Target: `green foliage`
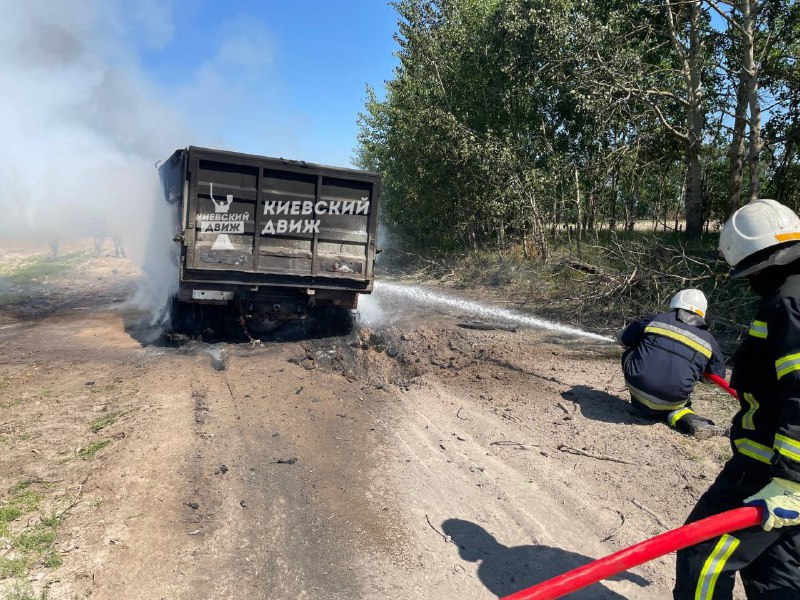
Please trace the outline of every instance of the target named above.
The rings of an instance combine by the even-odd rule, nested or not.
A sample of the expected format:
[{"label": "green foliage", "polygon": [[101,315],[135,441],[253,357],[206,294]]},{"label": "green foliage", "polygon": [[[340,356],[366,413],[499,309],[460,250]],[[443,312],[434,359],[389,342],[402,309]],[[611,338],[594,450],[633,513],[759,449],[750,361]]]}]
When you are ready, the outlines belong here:
[{"label": "green foliage", "polygon": [[79,251],[61,255],[53,260],[42,256],[38,256],[27,259],[12,267],[0,267],[0,274],[6,282],[16,285],[22,285],[64,272],[82,263],[89,257],[89,252]]},{"label": "green foliage", "polygon": [[709,321],[714,334],[723,346],[723,350],[730,355],[741,340],[753,315],[757,301],[744,282],[727,278],[729,267],[718,257],[713,238],[707,238],[687,253],[684,236],[678,233],[655,234],[638,231],[625,235],[605,230],[586,237],[580,261],[575,256],[575,242],[560,234],[552,243],[550,262],[532,261],[525,258],[520,245],[511,245],[502,252],[487,250],[453,253],[437,252],[418,262],[395,265],[403,273],[412,274],[416,271],[436,281],[444,278],[454,287],[485,288],[480,297],[485,300],[496,296],[521,311],[533,306],[536,315],[575,325],[591,331],[613,336],[627,323],[642,316],[666,311],[672,294],[684,287],[699,287],[709,299]]},{"label": "green foliage", "polygon": [[111,411],[92,422],[90,426],[91,433],[97,433],[103,429],[115,423],[119,417],[124,415],[125,411]]},{"label": "green foliage", "polygon": [[23,491],[13,496],[9,501],[9,505],[19,509],[26,513],[34,511],[38,509],[41,501],[41,495],[34,491],[27,490],[29,491]]},{"label": "green foliage", "polygon": [[[30,584],[24,584],[17,581],[5,595],[4,600],[48,600],[49,595],[46,589],[37,594]],[[2,572],[2,568],[0,565],[0,572]]]},{"label": "green foliage", "polygon": [[5,506],[6,507],[0,507],[0,537],[5,537],[8,533],[8,524],[18,518],[22,515],[22,511],[18,508]]},{"label": "green foliage", "polygon": [[111,440],[106,439],[104,440],[96,441],[92,443],[88,446],[82,449],[78,453],[78,455],[83,458],[93,458],[96,454],[96,453],[110,444]]},{"label": "green foliage", "polygon": [[11,487],[7,492],[13,496],[28,489],[35,482],[32,480],[22,480]]},{"label": "green foliage", "polygon": [[26,553],[44,553],[51,545],[54,541],[56,536],[56,532],[54,528],[43,526],[32,528],[32,529],[13,538],[12,541],[12,547],[16,550]]},{"label": "green foliage", "polygon": [[21,558],[14,558],[0,557],[0,579],[5,579],[13,577],[20,577],[27,571],[27,561]]},{"label": "green foliage", "polygon": [[12,486],[9,491],[9,497],[0,507],[0,543],[12,551],[0,559],[0,579],[25,576],[29,569],[38,566],[53,568],[60,566],[62,560],[60,554],[53,548],[61,521],[60,516],[56,513],[39,517],[38,523],[30,526],[31,517],[27,518],[28,525],[17,524],[13,531],[9,531],[9,523],[17,520],[24,515],[29,515],[39,510],[43,497],[33,489],[34,484],[49,485],[37,480],[23,480]]},{"label": "green foliage", "polygon": [[[397,38],[399,64],[383,98],[369,87],[364,112],[359,116],[358,165],[384,175],[383,218],[417,248],[449,250],[523,242],[526,253],[547,257],[547,246],[566,223],[582,234],[601,227],[631,231],[637,219],[654,218],[661,229],[682,229],[688,133],[684,50],[692,45],[690,21],[692,2],[672,2],[676,27],[673,40],[664,3],[646,0],[640,2],[567,0],[399,0],[393,4],[399,15]],[[715,26],[707,3],[702,3],[695,29],[698,39],[697,74],[704,93],[699,100],[702,122],[699,159],[702,173],[701,216],[714,225],[724,220],[729,209],[729,103],[739,70],[730,68],[740,51],[738,29]],[[797,69],[798,9],[766,1],[759,32],[774,26],[775,60],[765,62],[762,85],[784,103],[770,112],[765,131],[785,136],[800,130]],[[800,145],[791,137],[769,148],[763,188],[791,203],[798,203]],[[757,47],[766,49],[767,37],[757,37]]]}]

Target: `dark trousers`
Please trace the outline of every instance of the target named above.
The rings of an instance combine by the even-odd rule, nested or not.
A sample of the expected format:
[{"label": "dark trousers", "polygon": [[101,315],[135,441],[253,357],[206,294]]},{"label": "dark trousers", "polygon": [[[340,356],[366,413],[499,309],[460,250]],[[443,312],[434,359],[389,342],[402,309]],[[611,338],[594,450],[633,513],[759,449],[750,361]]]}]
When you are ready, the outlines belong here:
[{"label": "dark trousers", "polygon": [[[671,423],[669,418],[673,411],[656,411],[644,405],[632,396],[631,399],[631,404],[636,414],[642,418],[651,420],[652,422],[663,421],[675,429],[684,433],[691,434],[693,430],[691,425],[693,420],[699,419],[706,420],[692,412],[686,415],[677,420],[675,423]],[[688,399],[683,408],[691,408],[691,401]]]},{"label": "dark trousers", "polygon": [[[739,570],[748,600],[800,600],[800,527],[781,528],[766,532],[759,526],[724,535],[677,552],[675,600],[731,600],[735,574]],[[744,499],[757,492],[769,482],[768,467],[740,457],[734,457],[725,466],[716,480],[701,498],[687,519],[687,524],[743,505]]]}]

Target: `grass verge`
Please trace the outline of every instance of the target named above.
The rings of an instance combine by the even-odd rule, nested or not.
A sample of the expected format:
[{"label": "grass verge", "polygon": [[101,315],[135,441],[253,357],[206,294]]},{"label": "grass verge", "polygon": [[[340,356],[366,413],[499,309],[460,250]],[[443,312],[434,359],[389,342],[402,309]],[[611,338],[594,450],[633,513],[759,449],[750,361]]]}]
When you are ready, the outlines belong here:
[{"label": "grass verge", "polygon": [[97,433],[106,428],[114,424],[118,419],[126,414],[126,412],[121,410],[114,411],[110,411],[103,416],[97,419],[90,424],[90,431],[93,433]]},{"label": "grass verge", "polygon": [[15,582],[12,586],[6,593],[4,600],[48,600],[49,596],[47,590],[43,590],[39,593],[35,592],[31,585],[27,583]]},{"label": "grass verge", "polygon": [[0,268],[0,274],[6,282],[18,286],[29,284],[37,280],[61,273],[75,267],[88,259],[91,254],[87,251],[77,251],[64,254],[54,259],[50,259],[45,255],[40,255],[29,257],[15,264]]},{"label": "grass verge", "polygon": [[108,439],[93,442],[88,446],[82,449],[77,453],[80,457],[85,459],[94,458],[97,452],[109,445],[112,441]]},{"label": "grass verge", "polygon": [[[9,489],[8,496],[0,505],[0,544],[9,550],[0,560],[0,579],[23,578],[32,568],[54,568],[60,566],[62,562],[61,556],[54,548],[61,520],[57,514],[44,515],[39,514],[43,499],[42,494],[35,488],[39,485],[48,486],[47,482],[27,480],[17,483]],[[28,524],[21,524],[24,517]]]},{"label": "grass verge", "polygon": [[455,253],[408,252],[387,248],[377,266],[383,274],[424,283],[436,283],[457,289],[471,290],[482,298],[595,332],[613,335],[633,319],[667,310],[670,299],[679,289],[700,288],[709,299],[709,320],[712,330],[727,351],[732,351],[745,331],[757,302],[744,283],[727,279],[728,267],[719,257],[716,248],[716,236],[708,236],[700,245],[686,246],[679,235],[638,232],[623,234],[606,231],[588,235],[579,247],[575,240],[557,239],[551,242],[549,259],[545,261],[524,255],[522,246],[510,244],[501,250],[489,249]]}]

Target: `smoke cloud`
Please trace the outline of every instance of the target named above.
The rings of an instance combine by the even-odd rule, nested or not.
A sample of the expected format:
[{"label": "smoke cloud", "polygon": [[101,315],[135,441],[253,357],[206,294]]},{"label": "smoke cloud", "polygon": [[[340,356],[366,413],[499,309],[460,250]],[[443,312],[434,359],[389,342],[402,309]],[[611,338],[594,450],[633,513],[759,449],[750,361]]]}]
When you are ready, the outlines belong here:
[{"label": "smoke cloud", "polygon": [[163,306],[174,278],[175,266],[169,258],[175,247],[169,228],[168,205],[163,200],[154,163],[192,141],[190,126],[166,103],[138,66],[133,43],[158,48],[170,39],[173,32],[170,5],[152,0],[134,3],[83,0],[56,2],[0,0],[0,71],[4,83],[0,101],[0,165],[0,237],[4,242],[67,243],[84,237],[115,236],[123,238],[132,258],[151,276],[137,298],[144,303]]},{"label": "smoke cloud", "polygon": [[[47,248],[48,242],[65,243],[90,236],[122,237],[129,254],[148,276],[135,301],[162,307],[177,280],[170,207],[163,199],[154,163],[169,157],[175,149],[191,145],[225,147],[229,135],[250,140],[249,147],[230,148],[235,150],[286,155],[283,149],[262,146],[276,134],[268,129],[280,120],[254,123],[253,114],[272,106],[281,96],[281,87],[273,68],[275,52],[273,38],[263,23],[234,13],[197,47],[196,60],[168,77],[150,78],[158,69],[142,68],[142,57],[169,51],[176,34],[171,0],[71,0],[67,2],[0,0],[0,76],[4,84],[0,100],[0,165],[0,240],[7,243],[32,242]],[[291,151],[292,137],[283,140]]]},{"label": "smoke cloud", "polygon": [[[0,174],[0,207],[4,211],[0,232],[4,237],[52,235],[65,239],[94,234],[97,227],[120,230],[146,222],[146,209],[159,191],[153,163],[189,138],[189,128],[146,81],[124,41],[125,30],[115,3],[73,2],[37,2],[23,3],[1,0],[4,17],[0,22],[0,68],[5,85],[0,100],[0,118],[3,134],[0,155],[4,168]],[[143,4],[128,24],[149,39],[160,39],[167,34],[161,19],[148,18]]]}]

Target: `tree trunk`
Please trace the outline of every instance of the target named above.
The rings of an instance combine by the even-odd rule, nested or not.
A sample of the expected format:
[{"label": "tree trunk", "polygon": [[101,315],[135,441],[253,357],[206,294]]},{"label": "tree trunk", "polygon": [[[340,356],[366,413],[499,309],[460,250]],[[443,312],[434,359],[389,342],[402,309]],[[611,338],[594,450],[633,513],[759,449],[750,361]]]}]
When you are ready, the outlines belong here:
[{"label": "tree trunk", "polygon": [[617,207],[617,187],[618,175],[616,170],[612,173],[611,196],[611,201],[609,225],[609,229],[613,231],[616,229]]},{"label": "tree trunk", "polygon": [[758,94],[758,75],[754,57],[755,22],[757,17],[757,0],[742,0],[742,23],[744,52],[742,70],[747,72],[747,94],[749,109],[749,138],[748,161],[749,172],[748,201],[757,200],[760,192],[760,156],[763,144],[761,136],[761,109]]},{"label": "tree trunk", "polygon": [[687,171],[687,182],[685,199],[686,225],[687,240],[698,240],[702,235],[703,224],[702,181],[702,169],[700,161],[700,154],[702,139],[703,113],[702,100],[700,26],[701,28],[701,11],[700,0],[692,2],[689,26],[689,47],[686,61],[688,86],[688,95],[687,116],[689,135],[686,145]]},{"label": "tree trunk", "polygon": [[745,149],[745,131],[747,123],[748,96],[746,79],[749,75],[742,69],[740,75],[740,80],[737,87],[737,97],[732,138],[728,153],[729,159],[728,193],[726,201],[726,217],[730,217],[742,204],[741,199]]},{"label": "tree trunk", "polygon": [[666,202],[664,195],[666,173],[662,170],[659,176],[659,187],[658,198],[653,208],[653,233],[657,232],[659,221],[659,211],[660,211],[662,202]]},{"label": "tree trunk", "polygon": [[578,168],[574,167],[574,172],[576,200],[576,231],[578,248],[580,249],[582,238],[582,212],[579,176]]},{"label": "tree trunk", "polygon": [[595,229],[596,217],[595,194],[593,189],[590,189],[587,198],[587,209],[584,221],[585,221],[585,231],[592,231]]}]

